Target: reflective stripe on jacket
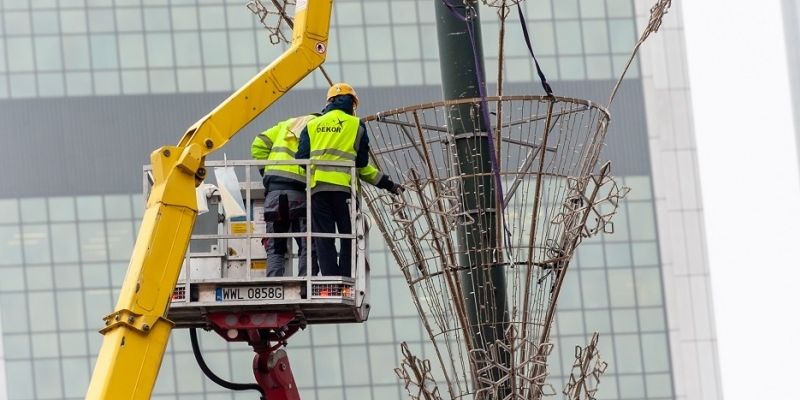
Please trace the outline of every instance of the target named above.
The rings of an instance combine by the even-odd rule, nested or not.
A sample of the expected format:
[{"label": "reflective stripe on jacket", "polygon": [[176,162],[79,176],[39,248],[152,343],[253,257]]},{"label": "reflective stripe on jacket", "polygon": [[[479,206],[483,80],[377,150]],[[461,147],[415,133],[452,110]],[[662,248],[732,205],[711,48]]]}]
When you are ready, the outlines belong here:
[{"label": "reflective stripe on jacket", "polygon": [[[310,144],[309,159],[320,161],[356,161],[359,145],[363,136],[366,132],[358,117],[352,116],[341,110],[334,109],[310,121],[306,128]],[[316,191],[329,190],[349,191],[351,184],[350,168],[320,165],[312,166],[311,188]],[[358,176],[369,183],[375,185],[379,182],[383,175],[375,166],[368,163],[363,167],[357,169]]]},{"label": "reflective stripe on jacket", "polygon": [[[286,119],[258,135],[254,140],[251,146],[251,157],[257,160],[282,161],[295,160],[295,153],[297,152],[300,133],[305,127],[307,123],[315,117],[314,115]],[[305,170],[297,165],[266,165],[264,169],[264,177],[273,176],[294,180],[305,184]]]}]

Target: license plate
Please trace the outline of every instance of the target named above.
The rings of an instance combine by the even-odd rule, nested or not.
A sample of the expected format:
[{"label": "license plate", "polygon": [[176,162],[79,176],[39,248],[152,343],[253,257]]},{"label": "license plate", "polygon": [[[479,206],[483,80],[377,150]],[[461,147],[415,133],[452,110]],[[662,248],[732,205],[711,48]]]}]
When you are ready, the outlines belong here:
[{"label": "license plate", "polygon": [[250,301],[273,300],[282,300],[284,297],[283,286],[261,286],[257,287],[251,286],[244,286],[242,287],[216,287],[216,301],[226,302],[229,301]]}]

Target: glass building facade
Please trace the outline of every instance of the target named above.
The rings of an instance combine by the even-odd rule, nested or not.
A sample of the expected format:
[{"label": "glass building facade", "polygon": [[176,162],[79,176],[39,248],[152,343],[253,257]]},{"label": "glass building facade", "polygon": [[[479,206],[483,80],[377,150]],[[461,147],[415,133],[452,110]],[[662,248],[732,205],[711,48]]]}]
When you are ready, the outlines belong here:
[{"label": "glass building facade", "polygon": [[[282,48],[270,45],[265,31],[240,0],[0,0],[0,135],[6,141],[0,152],[6,171],[0,184],[0,361],[0,400],[83,398],[101,342],[102,317],[113,310],[144,207],[140,172],[150,150],[177,140],[181,132],[278,55]],[[605,157],[614,160],[616,175],[632,190],[615,223],[616,233],[586,241],[578,252],[560,303],[551,370],[554,385],[559,390],[573,361],[575,345],[585,345],[594,330],[601,332],[600,353],[611,365],[601,384],[601,399],[719,399],[720,393],[704,387],[718,385],[711,301],[703,297],[705,313],[694,311],[686,318],[685,293],[673,283],[687,266],[705,265],[704,255],[678,247],[666,232],[694,224],[702,215],[689,211],[676,223],[670,198],[661,196],[669,171],[661,155],[670,148],[652,140],[663,132],[661,119],[679,118],[691,131],[691,120],[684,116],[656,116],[661,65],[653,68],[651,52],[632,70],[619,99]],[[405,340],[418,355],[425,357],[426,341],[404,280],[375,229],[370,252],[373,297],[370,319],[363,325],[312,326],[291,340],[288,352],[303,399],[407,399],[393,369],[399,365],[399,343]],[[441,98],[433,0],[336,0],[327,68],[334,79],[348,81],[358,88],[367,113]],[[604,101],[623,66],[647,11],[634,0],[529,0],[524,6],[537,54],[557,93]],[[174,331],[153,397],[159,399],[251,399],[255,393],[232,393],[208,381],[196,365],[186,331]],[[325,80],[315,72],[224,148],[229,158],[247,158],[251,137],[276,121],[303,110],[320,109]],[[252,350],[203,333],[200,340],[207,362],[218,375],[238,382],[251,382]],[[507,93],[538,94],[539,88],[514,13],[508,19],[506,51]],[[493,9],[482,9],[488,80],[497,75],[498,21]],[[710,338],[690,340],[697,347],[683,346],[684,327],[706,320]],[[717,383],[696,383],[689,364],[711,371]],[[670,43],[683,48],[681,29],[668,27]],[[710,354],[699,349],[705,339],[713,347]],[[674,254],[691,254],[683,261]]]}]

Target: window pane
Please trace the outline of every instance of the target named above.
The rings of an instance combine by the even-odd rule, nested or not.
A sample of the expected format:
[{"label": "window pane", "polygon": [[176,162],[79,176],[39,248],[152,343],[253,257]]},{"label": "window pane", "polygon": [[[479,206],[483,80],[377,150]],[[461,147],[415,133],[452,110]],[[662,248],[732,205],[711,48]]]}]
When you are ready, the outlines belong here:
[{"label": "window pane", "polygon": [[600,21],[583,21],[583,30],[584,48],[587,53],[607,53],[609,49],[607,28],[605,19]]},{"label": "window pane", "polygon": [[34,364],[34,371],[36,382],[47,382],[47,384],[38,384],[36,390],[38,398],[47,399],[56,399],[63,398],[63,394],[61,389],[62,385],[61,383],[62,379],[59,360],[37,360]]},{"label": "window pane", "polygon": [[639,306],[656,306],[662,304],[661,276],[659,268],[637,268],[635,271],[637,298]]},{"label": "window pane", "polygon": [[33,357],[36,358],[51,358],[59,355],[58,348],[58,342],[56,334],[52,333],[44,333],[42,334],[32,334],[31,338]]},{"label": "window pane", "polygon": [[540,19],[552,19],[552,7],[551,0],[528,0],[528,16],[533,19],[539,20]]},{"label": "window pane", "polygon": [[660,333],[656,333],[652,334],[643,334],[641,338],[644,358],[644,363],[645,371],[652,372],[665,372],[669,371],[669,356],[667,352],[668,347],[666,334]]},{"label": "window pane", "polygon": [[626,309],[622,310],[612,310],[612,315],[613,325],[615,333],[637,333],[639,329],[638,326],[638,317],[635,309]]},{"label": "window pane", "polygon": [[43,198],[33,198],[29,199],[24,199],[20,200],[20,208],[23,222],[45,222],[47,219],[47,213],[46,204]]},{"label": "window pane", "polygon": [[172,40],[170,35],[165,33],[163,34],[160,33],[156,34],[148,34],[147,37],[148,62],[150,67],[170,67],[174,65],[173,61]]},{"label": "window pane", "polygon": [[218,29],[225,29],[225,15],[224,8],[220,6],[202,6],[199,8],[200,26],[201,30]]},{"label": "window pane", "polygon": [[30,399],[34,398],[33,390],[34,386],[32,365],[30,361],[6,361],[6,375],[8,382],[12,382],[15,384],[10,384],[7,386],[8,392],[9,399]]},{"label": "window pane", "polygon": [[[612,75],[611,61],[609,57],[604,55],[605,56],[590,56],[586,57],[587,69],[587,79],[608,79],[612,78],[613,74]],[[615,230],[617,227],[615,222],[615,224]],[[616,223],[616,216],[615,221]]]},{"label": "window pane", "polygon": [[366,42],[365,31],[363,27],[355,27],[351,28],[340,28],[340,32],[342,36],[348,38],[346,47],[340,49],[344,58],[349,61],[365,61],[367,58]]},{"label": "window pane", "polygon": [[396,80],[395,73],[394,69],[395,67],[394,63],[378,63],[374,62],[370,64],[372,83],[373,86],[392,86],[396,85]]},{"label": "window pane", "polygon": [[[112,310],[111,295],[110,290],[105,289],[101,290],[94,289],[96,290],[87,290],[85,293],[85,315],[94,316],[100,316],[107,315]],[[104,323],[98,318],[95,317],[87,321],[89,330],[99,329],[99,327]],[[90,345],[90,351],[97,351],[98,348]],[[89,337],[99,341],[100,341],[96,334]]]},{"label": "window pane", "polygon": [[48,290],[53,288],[53,275],[51,266],[27,266],[25,269],[28,286],[28,289],[33,290]]},{"label": "window pane", "polygon": [[602,334],[611,333],[611,325],[609,312],[606,309],[601,311],[584,311],[586,326],[590,331],[597,331]]},{"label": "window pane", "polygon": [[[560,311],[557,315],[557,327],[560,335],[584,335],[583,314],[581,311]],[[595,329],[594,327],[590,327],[591,329]]]},{"label": "window pane", "polygon": [[122,68],[140,68],[145,67],[145,52],[143,35],[139,34],[123,34],[119,36],[120,58]]},{"label": "window pane", "polygon": [[36,58],[37,70],[42,71],[51,71],[62,70],[61,40],[57,37],[36,37],[35,42]]},{"label": "window pane", "polygon": [[175,45],[175,52],[176,62],[178,66],[197,66],[201,65],[200,52],[199,37],[197,33],[177,33],[174,35]]},{"label": "window pane", "polygon": [[106,69],[117,68],[117,45],[115,36],[111,34],[102,34],[98,35],[91,35],[90,40],[92,52],[92,64],[95,69]]},{"label": "window pane", "polygon": [[601,244],[591,243],[583,243],[578,248],[578,260],[581,268],[596,268],[605,266],[604,257],[604,249]]},{"label": "window pane", "polygon": [[102,198],[99,196],[84,196],[76,198],[78,213],[78,218],[81,220],[103,220],[103,209]]},{"label": "window pane", "polygon": [[625,269],[620,270],[609,270],[608,274],[609,282],[609,290],[612,306],[619,307],[630,307],[635,306],[635,299],[632,275],[632,271]]},{"label": "window pane", "polygon": [[31,350],[30,335],[26,333],[24,334],[6,334],[2,335],[2,338],[4,345],[5,356],[6,360],[11,359],[31,358]]},{"label": "window pane", "polygon": [[227,68],[206,68],[205,73],[205,82],[207,91],[213,91],[226,92],[231,89],[231,79],[230,70]]},{"label": "window pane", "polygon": [[115,19],[114,14],[111,9],[88,9],[89,21],[89,28],[91,32],[115,32]]},{"label": "window pane", "polygon": [[607,267],[627,267],[631,265],[631,257],[630,248],[628,243],[622,243],[618,244],[614,243],[608,243],[605,247],[606,251]]},{"label": "window pane", "polygon": [[571,19],[579,17],[578,6],[577,0],[558,0],[553,2],[554,12],[555,18],[560,19]]},{"label": "window pane", "polygon": [[53,237],[58,239],[52,241],[53,255],[53,261],[58,263],[61,262],[77,262],[79,258],[77,240],[77,233],[75,224],[52,224],[50,227]]},{"label": "window pane", "polygon": [[632,17],[633,15],[632,4],[631,0],[605,0],[608,8],[608,16],[612,18],[617,17]]},{"label": "window pane", "polygon": [[177,390],[180,392],[194,392],[198,387],[202,387],[203,374],[198,374],[196,370],[197,369],[196,362],[192,354],[175,354]]},{"label": "window pane", "polygon": [[0,224],[12,223],[16,223],[19,219],[18,202],[16,199],[0,199],[0,210],[4,210],[0,214]]},{"label": "window pane", "polygon": [[4,267],[0,272],[3,276],[3,279],[0,279],[0,291],[7,292],[18,292],[24,290],[25,286],[24,267]]},{"label": "window pane", "polygon": [[[31,37],[8,37],[6,40],[7,53],[14,56],[8,58],[8,67],[9,71],[34,71],[34,57]],[[12,76],[12,84],[14,79]]]},{"label": "window pane", "polygon": [[391,13],[392,19],[395,24],[400,23],[413,24],[417,23],[417,11],[415,6],[418,1],[400,0],[393,0],[388,2],[391,6]]},{"label": "window pane", "polygon": [[183,7],[177,6],[179,7],[173,7],[171,15],[173,27],[176,30],[197,30],[198,26],[198,19],[196,6]]},{"label": "window pane", "polygon": [[107,223],[107,230],[109,253],[110,260],[129,260],[133,246],[133,224],[129,221],[124,221],[122,222],[111,222]]},{"label": "window pane", "polygon": [[252,31],[240,31],[238,32],[230,32],[230,48],[232,59],[232,63],[236,65],[251,65],[256,64],[256,57],[257,53],[256,49],[255,38]]},{"label": "window pane", "polygon": [[624,20],[609,20],[609,30],[611,37],[611,50],[615,53],[624,53],[629,51],[634,46],[635,40],[635,29],[633,21],[628,19]]},{"label": "window pane", "polygon": [[145,26],[147,31],[158,31],[169,30],[171,25],[168,9],[165,7],[146,7],[144,10],[144,14]]},{"label": "window pane", "polygon": [[107,264],[103,263],[85,263],[81,266],[83,279],[82,279],[84,287],[95,288],[109,288],[109,268]]},{"label": "window pane", "polygon": [[176,90],[176,84],[173,70],[150,70],[149,73],[151,89],[151,93],[174,93]]},{"label": "window pane", "polygon": [[86,32],[87,28],[86,15],[85,10],[78,9],[76,10],[63,10],[60,12],[61,22],[61,29],[63,33],[79,33]]},{"label": "window pane", "polygon": [[[34,293],[28,293],[28,299],[31,310],[35,310],[36,314],[36,317],[30,319],[30,324],[31,330],[35,332],[48,331],[53,331],[54,329],[52,321],[56,319],[54,296],[52,292],[38,292]],[[4,330],[6,326],[4,323]]]},{"label": "window pane", "polygon": [[393,60],[395,51],[392,45],[392,37],[390,29],[387,27],[368,27],[366,30],[368,49],[368,53],[371,60],[375,60],[379,61],[384,60]]},{"label": "window pane", "polygon": [[389,19],[390,13],[388,5],[388,1],[369,1],[363,3],[364,14],[368,16],[369,18],[367,22],[368,25],[387,25],[390,23]]},{"label": "window pane", "polygon": [[605,18],[604,2],[595,0],[580,0],[580,10],[582,18]]},{"label": "window pane", "polygon": [[668,398],[672,397],[672,384],[670,374],[649,374],[645,376],[648,396]]},{"label": "window pane", "polygon": [[664,310],[661,308],[650,308],[646,309],[639,309],[639,317],[642,331],[656,331],[665,329],[665,319]]},{"label": "window pane", "polygon": [[338,24],[339,26],[348,25],[363,25],[362,13],[363,13],[361,2],[335,2],[335,8],[334,15],[343,16],[347,16],[347,18],[339,18]]},{"label": "window pane", "polygon": [[[90,73],[86,72],[67,72],[66,76],[67,94],[75,96],[92,95],[92,77]],[[88,67],[88,58],[87,59],[87,69]],[[88,57],[88,51],[86,56]]]},{"label": "window pane", "polygon": [[54,266],[56,275],[55,286],[60,289],[73,289],[80,288],[82,284],[81,274],[79,266],[74,264],[60,265],[58,264]]},{"label": "window pane", "polygon": [[[185,93],[190,92],[200,92],[204,91],[204,82],[202,70],[198,68],[193,69],[179,69],[177,73],[179,91]],[[143,211],[144,206],[140,204],[137,210]]]},{"label": "window pane", "polygon": [[59,26],[58,15],[55,11],[48,10],[44,11],[33,11],[33,32],[37,34],[55,34],[59,33]]},{"label": "window pane", "polygon": [[[61,330],[82,330],[86,328],[86,324],[85,317],[83,313],[83,296],[81,292],[77,291],[61,291],[57,293],[57,305],[59,326]],[[95,315],[91,318],[99,318],[101,315]],[[82,347],[85,347],[85,342]]]},{"label": "window pane", "polygon": [[76,36],[63,36],[62,38],[64,49],[64,58],[65,68],[73,70],[88,69],[90,65],[89,45],[87,36],[83,35]]},{"label": "window pane", "polygon": [[652,199],[652,190],[650,180],[650,178],[645,176],[627,176],[624,181],[626,186],[630,187],[631,190],[626,198],[629,200],[648,200]]},{"label": "window pane", "polygon": [[22,240],[18,226],[14,225],[9,226],[0,226],[0,252],[3,256],[0,259],[0,265],[7,265],[22,264]]},{"label": "window pane", "polygon": [[38,76],[39,95],[44,97],[49,96],[64,96],[64,76],[60,73],[39,73]]},{"label": "window pane", "polygon": [[142,32],[142,14],[140,8],[136,7],[137,8],[119,8],[115,9],[117,25],[117,30],[121,32]]},{"label": "window pane", "polygon": [[628,202],[627,207],[628,217],[630,221],[631,237],[634,240],[656,240],[656,231],[653,211],[653,207],[651,203],[640,203]]},{"label": "window pane", "polygon": [[583,57],[562,57],[560,60],[560,67],[559,71],[561,79],[568,80],[581,80],[585,79],[585,66]]},{"label": "window pane", "polygon": [[82,359],[62,359],[61,361],[64,377],[64,384],[65,396],[72,397],[83,397],[88,386],[90,377],[89,373],[90,369],[86,360],[81,358]]},{"label": "window pane", "polygon": [[106,261],[106,244],[104,232],[104,227],[102,223],[79,223],[80,249],[83,261]]},{"label": "window pane", "polygon": [[581,272],[581,281],[584,307],[589,308],[603,308],[608,307],[608,292],[607,287],[606,274],[604,270],[585,270]]},{"label": "window pane", "polygon": [[97,71],[94,73],[95,83],[95,91],[96,95],[113,95],[121,93],[120,82],[120,74],[116,71]]},{"label": "window pane", "polygon": [[201,36],[203,45],[202,52],[205,65],[216,66],[229,64],[228,49],[228,41],[225,33],[219,32],[201,32]]},{"label": "window pane", "polygon": [[642,371],[641,352],[641,347],[638,335],[616,335],[615,338],[616,345],[617,365],[615,370],[620,373],[637,373]]},{"label": "window pane", "polygon": [[637,374],[630,376],[619,376],[619,390],[621,398],[626,399],[640,399],[645,397],[644,388],[644,384],[642,375]]}]

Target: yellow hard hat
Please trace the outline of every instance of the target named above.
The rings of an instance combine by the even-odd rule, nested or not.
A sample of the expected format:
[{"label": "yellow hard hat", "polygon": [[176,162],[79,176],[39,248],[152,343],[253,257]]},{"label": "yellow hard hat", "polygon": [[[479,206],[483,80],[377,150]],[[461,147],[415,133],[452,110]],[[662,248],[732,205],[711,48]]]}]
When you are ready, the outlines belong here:
[{"label": "yellow hard hat", "polygon": [[352,86],[346,83],[336,83],[330,87],[327,93],[327,101],[329,101],[334,97],[344,95],[349,95],[353,96],[354,100],[354,107],[357,108],[359,103],[359,99],[355,90]]}]

